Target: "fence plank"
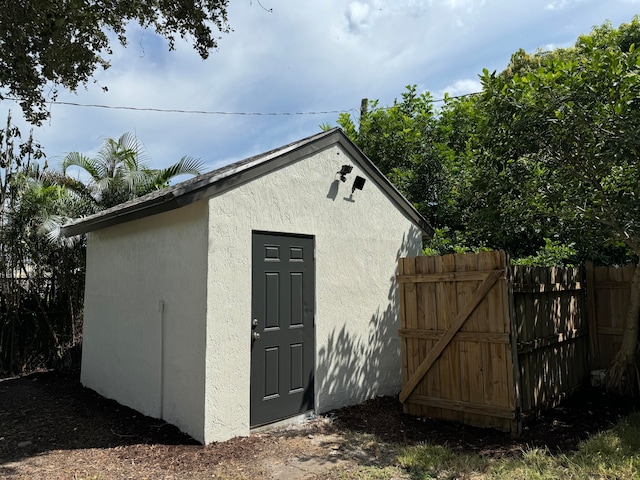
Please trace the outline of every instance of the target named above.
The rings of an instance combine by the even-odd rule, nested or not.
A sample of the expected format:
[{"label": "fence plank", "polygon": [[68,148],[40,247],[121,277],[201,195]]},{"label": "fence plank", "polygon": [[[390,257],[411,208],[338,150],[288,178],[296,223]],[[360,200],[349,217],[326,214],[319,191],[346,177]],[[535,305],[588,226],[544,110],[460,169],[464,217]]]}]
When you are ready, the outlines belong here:
[{"label": "fence plank", "polygon": [[[510,344],[510,337],[509,333],[496,333],[474,332],[468,332],[458,331],[454,337],[453,341],[476,341],[490,343]],[[445,331],[443,330],[427,330],[417,329],[415,330],[403,328],[398,330],[398,336],[405,338],[414,337],[419,338],[423,338],[431,340],[438,340],[444,335]]]},{"label": "fence plank", "polygon": [[476,418],[481,416],[484,417],[489,416],[507,419],[514,419],[515,415],[513,410],[482,404],[475,404],[470,402],[458,401],[453,401],[441,398],[420,396],[414,395],[411,400],[423,405],[434,406],[438,406],[444,409],[452,410],[475,415]]},{"label": "fence plank", "polygon": [[[509,377],[508,372],[511,368],[511,360],[507,355],[507,349],[505,344],[487,344],[482,345],[485,358],[483,363],[491,374],[484,377],[484,405],[496,406],[511,410],[513,419],[513,409],[509,407],[513,396],[513,385],[509,383]],[[491,332],[509,332],[509,322],[504,316],[508,316],[508,310],[504,310],[504,302],[502,297],[506,280],[506,276],[499,280],[500,284],[489,292],[485,301],[486,309],[486,328]],[[502,266],[506,267],[506,259],[501,252],[487,252],[484,256],[480,257],[478,263],[479,268],[498,267]],[[510,429],[510,423],[496,418],[493,422],[494,426],[503,429]]]},{"label": "fence plank", "polygon": [[[418,305],[418,313],[417,322],[414,330],[427,329],[430,325],[429,312],[431,308],[427,304],[429,299],[426,287],[430,284],[420,283],[415,283]],[[429,346],[426,339],[419,338],[414,336],[414,347],[419,354],[414,358],[414,372],[424,360],[429,350]],[[429,265],[424,263],[428,257],[416,257],[416,265],[415,274],[420,275],[426,271],[429,272]],[[422,416],[434,414],[427,407],[413,403],[411,408],[419,415]],[[428,385],[426,381],[418,385],[418,392],[422,392],[428,395]]]},{"label": "fence plank", "polygon": [[[416,284],[409,283],[405,287],[405,298],[407,319],[406,324],[409,329],[417,329],[417,307]],[[419,364],[418,357],[418,343],[416,339],[407,339],[408,353],[408,382]],[[405,264],[405,274],[415,274],[415,258],[409,258]],[[409,414],[416,415],[420,413],[420,409],[414,405],[409,404],[407,407]]]},{"label": "fence plank", "polygon": [[[440,397],[442,396],[442,384],[444,375],[442,373],[444,366],[441,362],[436,368],[432,368],[430,373],[429,394],[433,396]],[[434,306],[434,315],[431,320],[430,326],[435,330],[442,330],[443,332],[446,330],[446,326],[440,324],[440,313],[437,301],[438,297],[438,285],[432,282]],[[442,271],[442,262],[438,263],[439,258],[432,258],[429,271],[433,272]],[[436,407],[423,406],[423,409],[431,411],[440,419],[443,415],[443,409]],[[429,352],[436,344],[438,339],[433,339],[428,343]]]},{"label": "fence plank", "polygon": [[[452,343],[448,350],[451,356],[459,358],[461,373],[460,379],[453,385],[459,387],[457,391],[453,391],[450,399],[455,402],[459,401],[477,404],[483,404],[483,398],[482,344],[477,342],[466,342],[460,344]],[[456,286],[456,298],[458,309],[462,309],[481,282],[475,281],[457,281]],[[480,270],[478,263],[480,255],[462,254],[456,256],[456,271],[466,273]],[[461,331],[472,333],[479,331],[480,318],[485,303],[486,295],[461,327]],[[464,422],[472,425],[480,423],[478,416],[470,412],[461,410]],[[460,351],[456,350],[458,346],[465,348]]]},{"label": "fence plank", "polygon": [[513,285],[513,291],[516,293],[540,293],[557,292],[581,290],[583,287],[581,282],[575,282],[566,284],[562,283],[552,282],[553,283],[541,284],[521,284],[517,283]]},{"label": "fence plank", "polygon": [[[451,325],[458,312],[456,292],[456,281],[450,281],[439,284],[441,287],[442,303],[439,304],[440,312],[438,316],[438,326],[446,331]],[[450,399],[456,394],[451,380],[451,371],[459,367],[459,358],[452,355],[448,349],[445,349],[437,363],[440,374],[441,398]],[[456,272],[455,254],[441,256],[440,268],[436,271],[444,273]],[[463,420],[462,412],[446,409],[442,409],[442,418],[450,420],[459,421]],[[433,348],[438,344],[436,343]]]},{"label": "fence plank", "polygon": [[[456,271],[436,273],[422,273],[397,275],[397,283],[433,283],[450,282],[473,281],[483,281],[486,277],[489,271],[481,271],[476,270],[472,271]],[[466,255],[459,255],[460,257],[464,257]],[[454,259],[457,255],[453,255]]]},{"label": "fence plank", "polygon": [[[435,323],[437,318],[436,287],[435,283],[417,283],[416,286],[420,293],[419,300],[423,303],[422,312],[423,315],[418,323],[418,328],[413,332],[424,331],[430,331],[436,327]],[[423,395],[440,395],[440,383],[439,372],[434,368],[420,384],[417,393]],[[432,256],[428,257],[417,257],[416,262],[418,275],[428,274],[434,271],[435,267],[435,257]],[[426,356],[428,351],[430,351],[437,340],[432,337],[422,337],[418,335],[413,336],[421,341],[420,361],[423,361]],[[439,417],[442,409],[419,404],[420,411],[422,416],[434,416]]]},{"label": "fence plank", "polygon": [[[404,330],[409,331],[406,322],[407,316],[405,298],[405,284],[398,284],[399,293],[398,295],[399,299],[400,321],[400,330]],[[403,385],[408,379],[408,350],[407,345],[410,339],[406,338],[401,338],[401,357],[402,379]],[[398,262],[398,275],[400,276],[404,274],[405,268],[405,264],[408,260],[405,258],[400,258]]]}]

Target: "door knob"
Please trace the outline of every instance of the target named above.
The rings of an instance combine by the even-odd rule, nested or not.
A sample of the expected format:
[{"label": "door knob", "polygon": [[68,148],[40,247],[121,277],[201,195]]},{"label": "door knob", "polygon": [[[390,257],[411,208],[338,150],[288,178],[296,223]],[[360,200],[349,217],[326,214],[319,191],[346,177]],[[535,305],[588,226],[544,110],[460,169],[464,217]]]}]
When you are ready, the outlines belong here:
[{"label": "door knob", "polygon": [[258,340],[260,338],[260,334],[257,332],[253,331],[251,336],[252,340]]}]

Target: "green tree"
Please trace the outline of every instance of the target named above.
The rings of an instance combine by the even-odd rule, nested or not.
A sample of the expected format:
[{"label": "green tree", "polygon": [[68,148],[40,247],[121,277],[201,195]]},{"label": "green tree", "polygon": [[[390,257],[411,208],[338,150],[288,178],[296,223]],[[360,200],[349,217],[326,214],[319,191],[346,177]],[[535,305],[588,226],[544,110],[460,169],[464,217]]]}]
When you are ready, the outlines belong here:
[{"label": "green tree", "polygon": [[436,118],[433,106],[432,98],[428,92],[418,94],[415,86],[407,86],[406,91],[402,93],[401,101],[395,100],[391,107],[382,107],[377,100],[368,102],[367,109],[363,111],[357,125],[348,113],[339,115],[338,123],[349,137],[418,209],[429,218],[434,215],[441,184],[442,171],[434,141]]},{"label": "green tree", "polygon": [[[475,184],[479,179],[486,180],[486,174],[478,168],[475,160],[476,148],[474,143],[480,112],[476,106],[477,99],[475,95],[453,98],[445,94],[444,104],[438,109],[434,141],[434,147],[437,151],[441,171],[439,196],[432,222],[439,232],[427,245],[435,251],[451,252],[482,248],[488,245],[496,246],[501,243],[494,238],[498,229],[489,227],[486,221],[478,221],[479,213],[496,215],[495,209],[486,210],[486,202]],[[451,245],[449,249],[442,246]]]},{"label": "green tree", "polygon": [[77,343],[80,337],[84,270],[84,246],[82,238],[62,240],[54,231],[67,219],[93,211],[91,205],[63,187],[51,182],[43,172],[39,171],[37,160],[41,158],[41,152],[31,138],[22,141],[10,118],[0,138],[0,284],[0,373],[17,373],[51,365],[64,351]]},{"label": "green tree", "polygon": [[13,177],[11,186],[15,196],[8,212],[7,221],[0,233],[1,240],[9,245],[8,252],[13,268],[7,272],[13,295],[6,297],[3,313],[12,334],[3,337],[10,343],[0,361],[11,371],[26,371],[44,366],[60,366],[60,360],[81,340],[82,310],[84,284],[85,246],[83,237],[66,238],[59,236],[59,227],[68,219],[92,212],[84,208],[88,205],[65,188],[49,182],[46,177],[35,171],[23,172]]},{"label": "green tree", "polygon": [[57,88],[62,87],[73,91],[90,80],[97,69],[110,67],[107,57],[111,52],[111,45],[114,37],[124,46],[127,42],[127,27],[132,21],[145,28],[154,28],[156,32],[168,40],[170,50],[174,48],[176,37],[191,38],[195,49],[202,58],[206,58],[211,50],[217,47],[218,34],[228,32],[227,13],[228,0],[201,0],[196,2],[187,0],[124,0],[112,1],[92,0],[88,1],[68,0],[29,0],[13,1],[5,0],[0,8],[0,89],[0,101],[4,96],[17,97],[27,120],[37,124],[48,117],[46,94],[55,99]]},{"label": "green tree", "polygon": [[99,209],[107,208],[137,197],[166,186],[171,179],[178,176],[187,174],[194,175],[200,174],[203,167],[203,162],[187,155],[171,166],[163,169],[153,169],[149,167],[149,158],[143,144],[132,133],[125,133],[117,139],[107,138],[95,158],[91,158],[77,152],[71,152],[64,159],[62,165],[62,174],[68,178],[68,168],[77,167],[89,175],[88,183],[86,187],[80,183],[71,184],[66,178],[57,180],[66,182],[67,187],[73,189],[80,195],[86,195],[89,191]]},{"label": "green tree", "polygon": [[[521,196],[537,213],[555,222],[560,229],[591,238],[604,238],[623,245],[640,257],[640,98],[640,57],[634,45],[640,45],[640,20],[637,16],[631,23],[614,30],[609,24],[594,29],[590,35],[581,36],[573,48],[535,56],[529,63],[523,62],[508,75],[484,72],[482,76],[483,92],[477,106],[483,111],[484,125],[480,127],[482,148],[481,164],[486,170],[500,174],[506,171],[510,188],[519,188]],[[618,389],[625,372],[634,382],[640,378],[637,367],[638,321],[640,313],[640,266],[633,277],[631,301],[626,317],[625,333],[622,346],[609,370],[608,385]]]}]

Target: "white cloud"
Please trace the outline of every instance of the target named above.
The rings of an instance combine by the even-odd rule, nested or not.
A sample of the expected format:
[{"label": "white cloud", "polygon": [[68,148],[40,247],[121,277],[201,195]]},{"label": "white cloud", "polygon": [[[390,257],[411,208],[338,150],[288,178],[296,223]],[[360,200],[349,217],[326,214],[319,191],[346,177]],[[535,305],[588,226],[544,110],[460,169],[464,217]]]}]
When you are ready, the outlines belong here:
[{"label": "white cloud", "polygon": [[348,23],[348,27],[351,32],[357,33],[364,29],[366,29],[369,25],[371,13],[371,9],[370,5],[357,1],[356,1],[349,4],[345,13]]},{"label": "white cloud", "polygon": [[583,0],[555,0],[546,4],[545,9],[553,11],[562,10],[568,7],[578,5],[576,4],[582,3]]},{"label": "white cloud", "polygon": [[438,99],[443,98],[445,93],[449,94],[449,96],[456,96],[465,95],[471,93],[480,92],[482,89],[482,84],[477,78],[475,79],[461,79],[457,80],[438,91],[433,93],[434,99]]},{"label": "white cloud", "polygon": [[[572,44],[580,34],[609,18],[614,25],[631,19],[638,6],[623,0],[586,0],[561,10],[544,10],[548,4],[558,5],[569,0],[533,0],[524,3],[511,0],[325,0],[318,2],[271,0],[268,6],[274,13],[267,13],[254,2],[230,2],[229,20],[234,32],[221,38],[218,52],[213,52],[207,61],[202,61],[186,42],[178,42],[176,51],[168,54],[165,42],[152,32],[133,28],[128,48],[115,48],[111,68],[97,76],[98,83],[74,95],[62,92],[60,100],[82,103],[191,110],[238,112],[300,112],[357,109],[363,96],[387,105],[402,94],[406,85],[414,84],[440,98],[445,91],[457,95],[478,90],[477,75],[484,68],[501,70],[518,47],[532,51],[541,46]],[[51,121],[35,132],[51,158],[69,151],[95,152],[105,136],[116,137],[126,131],[134,131],[145,144],[155,165],[165,166],[185,155],[201,156],[212,167],[265,151],[318,131],[319,123],[335,123],[338,114],[277,116],[203,115],[89,108],[53,105]],[[5,101],[0,102],[0,123],[9,107],[18,118],[18,105]],[[100,91],[101,84],[109,87],[107,94]]]},{"label": "white cloud", "polygon": [[548,3],[544,8],[547,10],[560,10],[566,7],[567,3],[568,3],[567,0],[559,0],[561,1],[556,1]]},{"label": "white cloud", "polygon": [[565,49],[571,47],[575,45],[575,39],[572,39],[571,41],[559,43],[551,43],[543,45],[542,45],[538,48],[542,51],[552,51],[560,48]]},{"label": "white cloud", "polygon": [[471,12],[486,5],[486,0],[442,0],[442,3],[446,5],[450,8],[454,10],[462,11]]}]

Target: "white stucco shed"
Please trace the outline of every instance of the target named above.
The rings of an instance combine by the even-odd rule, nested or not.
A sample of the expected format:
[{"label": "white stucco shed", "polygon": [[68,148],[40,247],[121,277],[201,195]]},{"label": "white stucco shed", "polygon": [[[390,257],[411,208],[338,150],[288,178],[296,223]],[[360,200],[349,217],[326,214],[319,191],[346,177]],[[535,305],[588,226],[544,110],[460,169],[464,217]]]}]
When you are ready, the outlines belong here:
[{"label": "white stucco shed", "polygon": [[397,393],[401,388],[400,344],[397,336],[399,308],[395,278],[398,257],[420,255],[423,234],[432,232],[426,221],[338,128],[236,163],[66,225],[64,235],[87,233],[87,266],[81,382],[87,387],[150,416],[165,419],[204,444],[250,434],[251,428],[312,411],[319,413],[365,400],[373,396]]}]

